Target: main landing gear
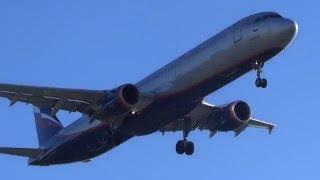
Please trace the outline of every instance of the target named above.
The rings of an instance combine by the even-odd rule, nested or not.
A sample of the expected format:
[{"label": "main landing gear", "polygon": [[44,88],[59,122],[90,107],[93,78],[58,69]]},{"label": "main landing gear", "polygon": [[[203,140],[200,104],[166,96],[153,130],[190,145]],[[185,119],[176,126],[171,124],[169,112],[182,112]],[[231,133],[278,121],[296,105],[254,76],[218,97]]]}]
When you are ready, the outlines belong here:
[{"label": "main landing gear", "polygon": [[185,132],[184,130],[183,135],[183,140],[179,140],[176,145],[176,150],[177,154],[181,154],[185,153],[187,155],[192,155],[194,152],[194,143],[190,141],[187,140],[188,132]]},{"label": "main landing gear", "polygon": [[267,86],[267,80],[265,78],[261,78],[262,69],[264,64],[264,63],[259,61],[255,61],[253,64],[253,67],[257,73],[257,78],[255,82],[256,87],[266,88]]}]

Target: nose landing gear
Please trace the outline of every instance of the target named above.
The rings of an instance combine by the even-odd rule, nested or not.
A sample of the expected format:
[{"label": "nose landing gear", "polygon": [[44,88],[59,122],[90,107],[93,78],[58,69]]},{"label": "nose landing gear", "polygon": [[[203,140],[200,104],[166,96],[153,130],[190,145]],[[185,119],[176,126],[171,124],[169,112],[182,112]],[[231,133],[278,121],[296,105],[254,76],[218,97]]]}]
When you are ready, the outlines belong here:
[{"label": "nose landing gear", "polygon": [[176,150],[177,154],[181,154],[185,153],[187,155],[192,155],[194,152],[194,143],[190,141],[187,140],[188,132],[185,132],[184,130],[183,135],[183,140],[179,140],[176,145]]},{"label": "nose landing gear", "polygon": [[255,82],[256,87],[266,88],[267,86],[267,81],[266,79],[261,77],[262,70],[264,63],[259,61],[255,61],[253,64],[253,68],[254,68],[257,74],[257,78]]}]

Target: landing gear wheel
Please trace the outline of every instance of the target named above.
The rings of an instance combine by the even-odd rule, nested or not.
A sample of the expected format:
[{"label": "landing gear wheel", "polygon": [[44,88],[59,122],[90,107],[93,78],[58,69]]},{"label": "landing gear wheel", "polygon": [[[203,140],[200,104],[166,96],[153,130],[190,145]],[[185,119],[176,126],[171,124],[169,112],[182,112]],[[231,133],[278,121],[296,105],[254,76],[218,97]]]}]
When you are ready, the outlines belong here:
[{"label": "landing gear wheel", "polygon": [[194,152],[194,146],[193,142],[187,140],[188,135],[190,131],[183,131],[183,140],[179,140],[176,144],[176,150],[177,154],[181,154],[185,153],[187,155],[192,155]]},{"label": "landing gear wheel", "polygon": [[266,88],[267,86],[267,80],[265,79],[261,79],[260,83],[262,84],[260,84],[262,88]]},{"label": "landing gear wheel", "polygon": [[262,69],[264,65],[264,63],[259,61],[255,61],[252,65],[255,70],[257,74],[257,78],[255,82],[256,87],[266,88],[267,86],[267,80],[261,77]]},{"label": "landing gear wheel", "polygon": [[256,87],[259,87],[257,88],[261,87],[261,79],[259,78],[257,78],[255,82]]},{"label": "landing gear wheel", "polygon": [[193,142],[187,141],[185,145],[185,151],[186,155],[192,155],[194,152],[194,146]]},{"label": "landing gear wheel", "polygon": [[179,140],[176,145],[176,150],[177,154],[183,154],[185,151],[185,144],[183,140]]}]

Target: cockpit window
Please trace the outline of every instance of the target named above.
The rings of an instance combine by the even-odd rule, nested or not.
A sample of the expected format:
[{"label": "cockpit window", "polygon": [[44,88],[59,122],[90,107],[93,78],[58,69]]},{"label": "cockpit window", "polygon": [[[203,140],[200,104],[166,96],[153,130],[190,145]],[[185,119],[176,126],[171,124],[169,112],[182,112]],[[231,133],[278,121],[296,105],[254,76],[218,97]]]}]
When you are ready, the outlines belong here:
[{"label": "cockpit window", "polygon": [[255,23],[261,21],[266,20],[264,19],[274,18],[278,18],[283,17],[278,14],[268,14],[270,15],[261,16],[263,17],[258,17],[255,21]]}]

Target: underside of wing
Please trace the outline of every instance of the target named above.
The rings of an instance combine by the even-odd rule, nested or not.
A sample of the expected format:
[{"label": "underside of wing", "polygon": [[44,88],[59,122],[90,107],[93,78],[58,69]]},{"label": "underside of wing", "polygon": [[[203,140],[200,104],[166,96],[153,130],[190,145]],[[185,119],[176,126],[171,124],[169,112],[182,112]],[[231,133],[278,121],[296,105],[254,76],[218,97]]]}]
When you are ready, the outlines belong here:
[{"label": "underside of wing", "polygon": [[250,127],[261,128],[267,129],[270,134],[271,134],[272,130],[276,127],[277,127],[277,125],[263,121],[252,118],[251,118],[248,123],[249,128]]},{"label": "underside of wing", "polygon": [[219,106],[215,106],[205,102],[200,103],[200,104],[182,119],[173,122],[167,125],[159,131],[163,133],[167,132],[184,131],[189,132],[195,129],[206,130],[210,130],[210,138],[219,131],[234,131],[236,137],[249,127],[262,128],[267,129],[270,133],[276,125],[274,124],[255,119],[251,117],[251,111],[249,105],[242,101],[235,101],[225,105]]},{"label": "underside of wing", "polygon": [[10,155],[26,157],[33,158],[37,158],[43,155],[47,151],[40,149],[23,148],[22,148],[2,147],[0,147],[0,153],[2,154],[6,154]]},{"label": "underside of wing", "polygon": [[23,102],[32,104],[39,107],[43,106],[53,108],[53,112],[57,112],[59,110],[64,110],[72,112],[80,112],[85,114],[89,114],[97,109],[98,105],[101,100],[108,95],[108,91],[90,90],[61,88],[43,87],[32,86],[20,85],[4,84],[0,84],[0,97],[6,98],[10,100],[10,106],[18,102]]},{"label": "underside of wing", "polygon": [[55,114],[60,110],[65,110],[71,112],[79,112],[88,115],[91,120],[100,120],[110,122],[116,121],[121,122],[119,119],[123,120],[130,112],[135,113],[140,112],[152,103],[153,99],[153,95],[151,94],[140,93],[137,87],[131,84],[125,84],[109,91],[110,90],[95,90],[73,89],[61,88],[43,87],[20,85],[4,84],[0,84],[0,96],[9,99],[11,106],[17,102],[23,102],[33,104],[34,106],[41,107],[51,108],[51,115]]},{"label": "underside of wing", "polygon": [[197,106],[182,119],[175,121],[172,122],[159,130],[163,133],[167,132],[186,131],[191,131],[197,129],[204,130],[202,129],[208,130],[205,124],[211,113],[215,110],[215,106],[212,105],[205,102],[202,102]]}]

